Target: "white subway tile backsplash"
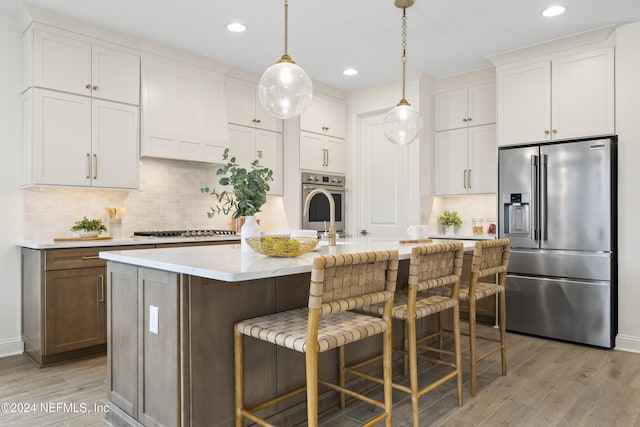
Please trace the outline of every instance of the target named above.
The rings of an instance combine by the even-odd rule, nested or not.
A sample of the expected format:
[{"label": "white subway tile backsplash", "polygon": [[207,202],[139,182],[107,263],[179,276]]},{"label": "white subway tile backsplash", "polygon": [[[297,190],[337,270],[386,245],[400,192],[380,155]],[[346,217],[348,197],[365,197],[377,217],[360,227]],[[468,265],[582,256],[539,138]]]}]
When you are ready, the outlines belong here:
[{"label": "white subway tile backsplash", "polygon": [[105,207],[110,206],[121,206],[127,209],[122,221],[122,236],[130,236],[134,231],[147,230],[192,229],[231,229],[231,221],[230,217],[217,217],[210,219],[206,216],[213,200],[200,192],[200,187],[213,185],[210,181],[210,166],[198,163],[156,159],[143,159],[140,166],[140,189],[133,191],[107,190],[74,188],[51,188],[37,187],[23,189],[23,199],[25,216],[24,233],[24,240],[50,240],[56,237],[71,236],[70,226],[85,215],[89,218],[101,218],[108,228],[109,222]]}]

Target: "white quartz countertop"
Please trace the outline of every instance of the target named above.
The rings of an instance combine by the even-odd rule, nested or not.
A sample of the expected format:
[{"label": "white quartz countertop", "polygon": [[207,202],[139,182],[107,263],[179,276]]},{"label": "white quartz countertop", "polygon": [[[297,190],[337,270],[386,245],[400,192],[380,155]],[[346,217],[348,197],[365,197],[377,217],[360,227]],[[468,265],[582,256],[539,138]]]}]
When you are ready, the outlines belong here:
[{"label": "white quartz countertop", "polygon": [[119,239],[99,240],[85,240],[63,241],[57,242],[52,240],[32,241],[24,241],[16,243],[18,246],[33,249],[53,249],[68,248],[91,247],[138,245],[147,245],[193,242],[212,242],[240,240],[240,235],[220,235],[218,236],[177,237],[135,237]]},{"label": "white quartz countertop", "polygon": [[[342,239],[336,247],[330,247],[323,242],[313,251],[301,256],[289,258],[268,257],[257,253],[241,253],[239,244],[174,248],[163,248],[120,251],[100,252],[100,257],[112,261],[178,273],[231,282],[275,277],[311,272],[313,257],[324,255],[389,250],[399,250],[399,259],[409,259],[413,244],[401,244],[396,240],[388,240],[369,238]],[[474,247],[476,241],[462,240],[466,250]],[[448,240],[434,240],[433,243],[445,242]]]}]

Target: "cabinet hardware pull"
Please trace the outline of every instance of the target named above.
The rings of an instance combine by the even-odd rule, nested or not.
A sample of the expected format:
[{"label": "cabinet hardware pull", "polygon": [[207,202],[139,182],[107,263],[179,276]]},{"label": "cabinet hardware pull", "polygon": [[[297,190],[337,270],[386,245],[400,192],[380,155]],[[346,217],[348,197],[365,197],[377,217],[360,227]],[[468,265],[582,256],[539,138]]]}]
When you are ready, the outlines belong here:
[{"label": "cabinet hardware pull", "polygon": [[82,256],[82,260],[87,260],[100,259],[99,255],[94,255],[96,256]]},{"label": "cabinet hardware pull", "polygon": [[88,153],[86,154],[87,166],[87,172],[86,179],[90,179],[91,171],[91,164],[90,153]]},{"label": "cabinet hardware pull", "polygon": [[94,91],[96,91],[100,88],[96,85],[94,85],[93,88]]},{"label": "cabinet hardware pull", "polygon": [[468,122],[471,122],[472,120],[473,119],[469,117],[468,119],[467,117]]},{"label": "cabinet hardware pull", "polygon": [[553,134],[557,134],[558,131],[555,129],[553,129],[552,132]]},{"label": "cabinet hardware pull", "polygon": [[468,188],[470,189],[472,188],[471,181],[471,171],[473,170],[469,169],[467,174],[468,182]]},{"label": "cabinet hardware pull", "polygon": [[258,119],[257,118],[256,123],[261,123],[261,121],[262,120]]},{"label": "cabinet hardware pull", "polygon": [[104,277],[103,275],[99,275],[100,281],[101,296],[100,297],[99,302],[104,302]]},{"label": "cabinet hardware pull", "polygon": [[252,119],[252,122],[255,123],[257,122],[257,119],[253,118],[255,119]]},{"label": "cabinet hardware pull", "polygon": [[91,89],[92,88],[91,84],[86,84],[85,87],[87,89]]},{"label": "cabinet hardware pull", "polygon": [[546,130],[544,131],[545,135],[549,135],[550,134],[549,130]]},{"label": "cabinet hardware pull", "polygon": [[466,190],[467,187],[467,169],[465,169],[463,173],[463,185]]},{"label": "cabinet hardware pull", "polygon": [[94,164],[95,166],[93,171],[94,173],[93,179],[97,179],[97,173],[98,167],[97,169],[98,163],[97,158],[97,154],[93,154],[94,162]]},{"label": "cabinet hardware pull", "polygon": [[330,150],[326,149],[326,165],[328,168],[329,164],[329,151]]},{"label": "cabinet hardware pull", "polygon": [[467,118],[463,118],[462,121],[466,123],[468,120]]}]

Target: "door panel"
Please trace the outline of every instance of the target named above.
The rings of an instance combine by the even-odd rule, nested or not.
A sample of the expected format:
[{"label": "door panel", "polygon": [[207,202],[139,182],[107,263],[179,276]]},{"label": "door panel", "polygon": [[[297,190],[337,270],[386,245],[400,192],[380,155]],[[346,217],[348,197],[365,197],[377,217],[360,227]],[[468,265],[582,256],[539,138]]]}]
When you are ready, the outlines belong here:
[{"label": "door panel", "polygon": [[541,186],[541,199],[546,194],[546,228],[543,221],[543,238],[540,247],[548,249],[591,250],[610,251],[611,247],[610,225],[611,221],[611,188],[610,165],[611,148],[609,140],[592,140],[545,146],[541,147],[541,154],[546,162],[546,186],[543,179]]},{"label": "door panel", "polygon": [[444,195],[467,194],[466,182],[467,160],[467,128],[440,132],[435,133],[435,195]]},{"label": "door panel", "polygon": [[506,304],[507,330],[610,348],[612,344],[611,327],[611,285],[607,282],[582,282],[507,275],[506,288]]},{"label": "door panel", "polygon": [[[538,156],[539,152],[538,147],[522,147],[511,149],[503,149],[499,151],[499,180],[498,211],[500,228],[499,229],[499,237],[507,237],[511,239],[511,247],[516,248],[538,248],[538,241],[534,239],[536,226],[535,216],[536,208],[536,175],[535,168],[532,164],[532,156]],[[514,230],[509,230],[509,222],[517,214],[526,216],[518,220],[529,223],[529,231],[518,233],[513,233]],[[511,195],[520,195],[522,199],[522,206],[516,206],[511,203]],[[528,207],[523,203],[529,203]],[[516,210],[522,208],[522,212]],[[532,227],[534,233],[530,233]]]}]

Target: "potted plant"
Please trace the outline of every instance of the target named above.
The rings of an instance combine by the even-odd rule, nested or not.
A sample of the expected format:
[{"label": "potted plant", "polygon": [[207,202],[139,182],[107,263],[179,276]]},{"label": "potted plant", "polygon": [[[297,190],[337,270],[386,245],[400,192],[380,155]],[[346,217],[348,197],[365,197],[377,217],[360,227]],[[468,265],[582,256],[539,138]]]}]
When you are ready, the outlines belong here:
[{"label": "potted plant", "polygon": [[107,230],[101,219],[93,219],[89,220],[85,215],[82,220],[76,222],[70,229],[74,233],[83,238],[96,237],[103,232],[106,232]]},{"label": "potted plant", "polygon": [[[238,164],[235,157],[230,155],[228,147],[223,154],[223,160],[227,163],[217,170],[216,175],[220,177],[218,182],[223,188],[222,190],[206,187],[201,188],[201,192],[211,195],[218,203],[207,214],[210,219],[217,215],[226,215],[231,214],[234,219],[245,217],[245,222],[241,231],[241,238],[242,252],[252,252],[251,248],[245,242],[245,237],[254,237],[260,234],[255,216],[266,202],[266,195],[270,188],[269,182],[273,180],[273,170],[260,165],[259,161],[262,157],[262,152],[258,151],[256,160],[252,161],[250,170],[245,169]],[[227,189],[230,185],[231,191]]]},{"label": "potted plant", "polygon": [[452,212],[445,210],[437,221],[445,227],[445,234],[450,235],[454,235],[454,228],[459,226],[463,223],[458,215],[457,210]]}]

